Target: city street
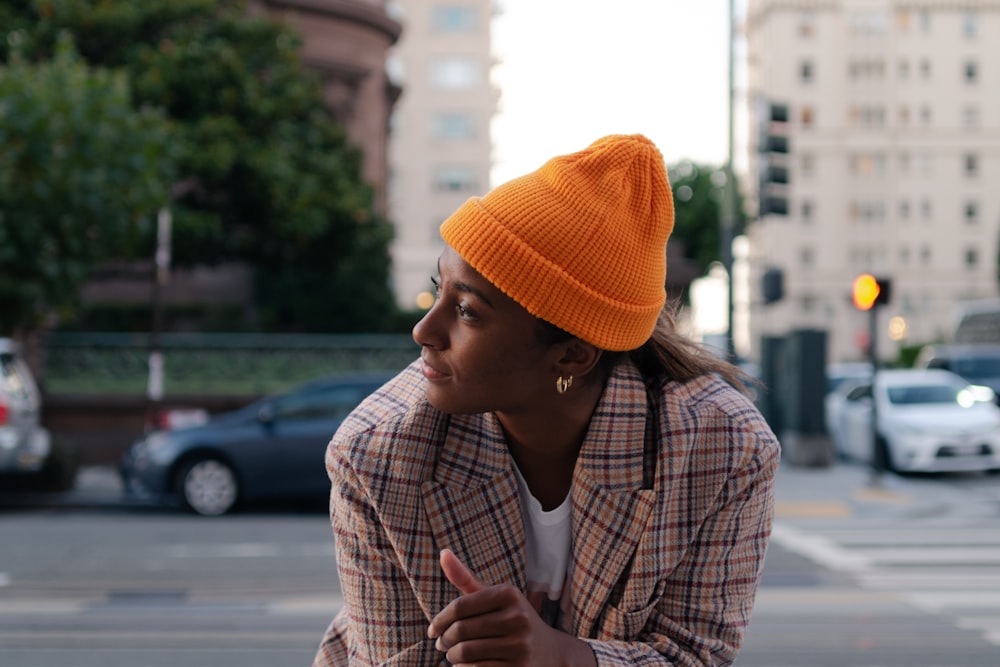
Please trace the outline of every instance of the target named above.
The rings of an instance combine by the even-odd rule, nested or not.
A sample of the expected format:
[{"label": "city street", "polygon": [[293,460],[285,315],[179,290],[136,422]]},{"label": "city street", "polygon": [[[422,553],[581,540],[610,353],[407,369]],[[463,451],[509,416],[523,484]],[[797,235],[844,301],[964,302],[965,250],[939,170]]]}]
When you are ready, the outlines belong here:
[{"label": "city street", "polygon": [[[171,665],[264,667],[309,664],[317,642],[340,602],[333,562],[332,535],[323,509],[257,509],[211,520],[168,509],[121,504],[111,470],[84,470],[75,491],[50,498],[0,498],[0,664],[4,667],[157,667]],[[739,666],[755,667],[996,667],[1000,653],[1000,476],[897,477],[887,476],[874,486],[864,468],[841,464],[828,468],[782,467],[779,478],[776,527],[755,611]]]}]

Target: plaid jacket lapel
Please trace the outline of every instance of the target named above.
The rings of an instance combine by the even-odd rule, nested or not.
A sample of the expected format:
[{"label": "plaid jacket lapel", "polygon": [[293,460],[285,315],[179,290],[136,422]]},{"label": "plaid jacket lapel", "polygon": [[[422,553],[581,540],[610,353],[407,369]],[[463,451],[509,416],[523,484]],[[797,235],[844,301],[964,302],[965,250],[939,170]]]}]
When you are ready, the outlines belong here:
[{"label": "plaid jacket lapel", "polygon": [[437,546],[451,549],[486,584],[510,583],[525,590],[524,569],[525,534],[518,499],[518,491],[512,463],[499,424],[492,415],[453,417],[433,479],[423,485],[424,506]]},{"label": "plaid jacket lapel", "polygon": [[607,605],[618,603],[622,591],[615,588],[628,574],[640,540],[645,532],[655,500],[654,490],[643,488],[645,427],[649,408],[644,384],[636,369],[629,365],[622,365],[614,372],[596,409],[577,464],[572,493],[573,511],[574,558],[572,572],[573,628],[578,636],[595,637]]}]

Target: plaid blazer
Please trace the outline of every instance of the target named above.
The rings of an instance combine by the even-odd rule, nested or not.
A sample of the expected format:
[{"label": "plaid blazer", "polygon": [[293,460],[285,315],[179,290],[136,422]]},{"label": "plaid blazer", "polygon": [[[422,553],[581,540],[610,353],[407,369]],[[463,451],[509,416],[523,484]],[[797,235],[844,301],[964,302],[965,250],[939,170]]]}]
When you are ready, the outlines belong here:
[{"label": "plaid blazer", "polygon": [[[615,370],[596,408],[575,469],[571,493],[573,549],[570,574],[574,633],[591,645],[599,665],[728,665],[734,661],[750,618],[772,523],[774,480],[779,460],[779,444],[755,407],[723,380],[709,376],[683,383],[669,381],[649,392],[636,368],[625,363]],[[363,402],[334,434],[325,460],[332,483],[331,514],[344,606],[324,636],[313,665],[439,665],[444,659],[427,636],[429,620],[459,594],[439,570],[439,551],[450,547],[486,584],[509,583],[525,590],[525,540],[514,470],[499,423],[492,414],[449,416],[430,407],[424,396],[424,381],[415,363]]]}]

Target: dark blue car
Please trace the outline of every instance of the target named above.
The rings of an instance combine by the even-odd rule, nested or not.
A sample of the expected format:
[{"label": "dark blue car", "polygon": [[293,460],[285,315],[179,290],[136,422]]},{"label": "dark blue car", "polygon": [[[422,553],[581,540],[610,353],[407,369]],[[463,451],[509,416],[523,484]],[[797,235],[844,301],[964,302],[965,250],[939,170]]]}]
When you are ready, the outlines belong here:
[{"label": "dark blue car", "polygon": [[332,435],[351,410],[395,374],[387,373],[339,376],[311,382],[287,393],[262,399],[238,410],[213,417],[204,424],[173,430],[153,431],[132,445],[125,455],[120,468],[126,494],[135,498],[167,502],[179,500],[185,507],[201,515],[222,515],[243,502],[327,496],[330,490],[324,462],[325,449]]}]

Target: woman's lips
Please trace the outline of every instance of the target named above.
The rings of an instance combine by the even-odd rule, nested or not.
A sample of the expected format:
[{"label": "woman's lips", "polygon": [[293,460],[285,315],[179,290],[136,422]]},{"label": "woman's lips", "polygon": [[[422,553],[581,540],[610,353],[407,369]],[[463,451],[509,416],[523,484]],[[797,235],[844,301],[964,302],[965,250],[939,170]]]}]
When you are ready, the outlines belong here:
[{"label": "woman's lips", "polygon": [[422,360],[421,370],[425,378],[432,381],[446,379],[448,375],[433,367],[424,360]]}]

